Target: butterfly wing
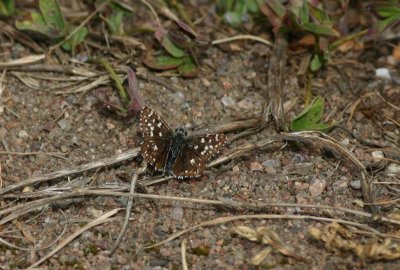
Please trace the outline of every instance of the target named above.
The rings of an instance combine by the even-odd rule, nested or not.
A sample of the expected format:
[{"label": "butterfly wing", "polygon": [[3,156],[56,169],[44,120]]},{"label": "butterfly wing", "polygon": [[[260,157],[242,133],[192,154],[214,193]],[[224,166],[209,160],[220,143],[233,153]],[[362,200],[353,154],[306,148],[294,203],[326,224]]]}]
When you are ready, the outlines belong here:
[{"label": "butterfly wing", "polygon": [[162,171],[164,168],[170,144],[171,138],[173,133],[171,129],[162,119],[157,113],[148,107],[144,107],[140,115],[140,125],[141,131],[143,135],[143,140],[141,143],[141,152],[143,156],[150,164],[154,165],[156,170]]},{"label": "butterfly wing", "polygon": [[197,177],[201,175],[206,168],[206,163],[216,154],[217,154],[226,141],[226,136],[222,134],[207,134],[207,135],[188,138],[188,142],[184,146],[180,154],[175,161],[172,168],[172,172],[177,179]]}]

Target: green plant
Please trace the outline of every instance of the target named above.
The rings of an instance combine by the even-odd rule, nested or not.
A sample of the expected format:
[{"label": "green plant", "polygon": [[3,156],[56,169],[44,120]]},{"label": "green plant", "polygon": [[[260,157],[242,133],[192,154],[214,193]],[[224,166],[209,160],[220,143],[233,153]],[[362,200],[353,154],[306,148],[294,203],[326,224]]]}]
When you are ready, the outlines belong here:
[{"label": "green plant", "polygon": [[197,75],[199,61],[197,59],[202,50],[209,46],[209,40],[205,39],[186,24],[178,20],[175,25],[168,30],[168,31],[162,28],[158,28],[155,32],[155,36],[161,45],[166,50],[167,54],[164,53],[156,56],[149,56],[144,59],[144,64],[152,69],[161,70],[176,70],[182,77],[193,77]]},{"label": "green plant", "polygon": [[143,108],[144,104],[141,96],[139,92],[139,87],[135,73],[132,69],[128,68],[127,72],[128,82],[128,87],[124,88],[122,81],[110,64],[104,59],[95,60],[95,62],[101,65],[109,74],[111,78],[114,82],[115,89],[117,90],[119,101],[113,101],[109,98],[109,94],[104,89],[100,89],[96,91],[96,95],[99,100],[105,109],[126,118],[130,118],[134,116],[140,112]]},{"label": "green plant", "polygon": [[329,60],[329,48],[323,45],[329,42],[320,42],[323,40],[325,41],[331,38],[338,38],[341,34],[334,29],[332,19],[322,10],[312,5],[306,0],[290,2],[286,7],[278,0],[266,1],[261,10],[270,22],[275,32],[291,32],[295,34],[312,34],[315,39],[315,43],[314,52],[310,64],[311,71],[317,71]]},{"label": "green plant", "polygon": [[[40,12],[31,11],[25,19],[16,21],[16,27],[20,30],[26,31],[30,33],[35,37],[41,39],[49,39],[57,42],[60,41],[75,29],[73,26],[67,24],[61,11],[57,0],[39,0],[39,8]],[[85,26],[75,32],[71,37],[62,44],[63,49],[70,51],[74,51],[76,46],[82,42],[83,42],[88,32]]]},{"label": "green plant", "polygon": [[321,119],[323,114],[324,106],[324,101],[322,97],[316,97],[311,103],[311,104],[304,109],[296,118],[292,120],[290,128],[291,131],[303,131],[307,130],[322,131],[324,132],[329,130],[333,125],[335,123],[331,124],[321,123]]},{"label": "green plant", "polygon": [[400,23],[400,5],[398,0],[387,0],[385,1],[372,1],[372,3],[370,6],[373,11],[378,17],[380,19],[378,22],[378,31],[381,32]]}]

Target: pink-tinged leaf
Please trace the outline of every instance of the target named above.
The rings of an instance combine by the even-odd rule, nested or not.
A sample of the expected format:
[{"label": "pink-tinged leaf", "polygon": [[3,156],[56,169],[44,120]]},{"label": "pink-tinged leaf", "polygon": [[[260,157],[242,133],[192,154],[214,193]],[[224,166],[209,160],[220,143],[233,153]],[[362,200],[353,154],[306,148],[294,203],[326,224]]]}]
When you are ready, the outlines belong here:
[{"label": "pink-tinged leaf", "polygon": [[151,57],[147,57],[143,60],[144,64],[150,68],[158,70],[167,70],[174,69],[181,65],[183,62],[182,58],[176,58],[171,56],[163,55],[159,55],[161,56]]},{"label": "pink-tinged leaf", "polygon": [[191,35],[195,38],[197,37],[197,33],[189,26],[183,22],[179,20],[175,22],[179,27],[187,33]]},{"label": "pink-tinged leaf", "polygon": [[128,107],[128,112],[134,114],[138,113],[143,109],[144,105],[142,97],[140,94],[139,90],[139,86],[135,72],[130,68],[128,68],[128,72],[127,76],[128,80],[128,92],[130,97],[130,101]]}]

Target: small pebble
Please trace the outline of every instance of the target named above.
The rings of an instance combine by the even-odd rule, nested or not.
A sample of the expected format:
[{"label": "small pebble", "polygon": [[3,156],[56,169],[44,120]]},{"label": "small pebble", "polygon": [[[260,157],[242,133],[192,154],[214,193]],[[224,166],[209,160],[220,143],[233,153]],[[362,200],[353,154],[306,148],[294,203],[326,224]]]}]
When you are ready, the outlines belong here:
[{"label": "small pebble", "polygon": [[174,219],[178,221],[181,221],[183,219],[183,215],[184,215],[182,206],[178,205],[176,205],[172,210],[170,214],[170,216],[173,220]]},{"label": "small pebble", "polygon": [[222,96],[221,102],[222,102],[224,106],[229,107],[230,107],[234,106],[236,102],[235,101],[232,97],[228,96],[224,96],[223,98]]},{"label": "small pebble", "polygon": [[393,176],[400,174],[400,164],[395,163],[391,163],[387,166],[386,170],[387,174]]},{"label": "small pebble", "polygon": [[115,125],[110,122],[107,122],[106,125],[107,129],[111,130],[115,128]]},{"label": "small pebble", "polygon": [[280,165],[280,161],[275,159],[269,159],[264,161],[263,160],[262,165],[266,168],[270,168],[279,167]]},{"label": "small pebble", "polygon": [[28,133],[24,130],[20,130],[18,134],[18,137],[22,139],[25,139],[29,137]]},{"label": "small pebble", "polygon": [[371,153],[373,162],[375,162],[376,163],[381,161],[384,157],[384,155],[382,151],[374,151]]},{"label": "small pebble", "polygon": [[251,162],[250,167],[251,171],[261,171],[263,167],[262,166],[259,162]]},{"label": "small pebble", "polygon": [[211,84],[209,80],[205,78],[202,78],[201,80],[202,84],[206,87],[209,87]]},{"label": "small pebble", "polygon": [[128,261],[127,257],[121,255],[117,255],[116,257],[117,259],[117,263],[123,265],[127,264],[128,262]]},{"label": "small pebble", "polygon": [[176,92],[172,94],[171,95],[171,96],[173,100],[174,103],[178,104],[182,103],[185,99],[185,97],[183,93],[181,92]]},{"label": "small pebble", "polygon": [[350,142],[349,138],[344,138],[340,143],[344,146],[348,146]]},{"label": "small pebble", "polygon": [[57,123],[59,127],[63,130],[69,131],[68,130],[71,128],[70,123],[69,121],[65,119],[62,119],[57,122]]},{"label": "small pebble", "polygon": [[232,169],[233,172],[236,173],[240,171],[240,169],[238,165],[235,165]]},{"label": "small pebble", "polygon": [[390,80],[391,78],[390,71],[386,68],[379,68],[375,70],[376,74],[377,77],[381,78],[388,79]]},{"label": "small pebble", "polygon": [[359,190],[361,189],[361,181],[359,180],[354,180],[350,181],[349,185],[354,189]]},{"label": "small pebble", "polygon": [[89,214],[93,217],[96,218],[101,216],[102,214],[103,216],[104,211],[102,210],[98,210],[93,207],[88,207],[86,210],[88,214]]},{"label": "small pebble", "polygon": [[242,100],[238,102],[238,107],[244,109],[244,110],[248,110],[254,108],[254,102],[249,98],[246,98],[242,99]]},{"label": "small pebble", "polygon": [[310,193],[312,197],[315,197],[323,193],[327,186],[327,181],[324,179],[313,178],[311,182],[309,188]]}]

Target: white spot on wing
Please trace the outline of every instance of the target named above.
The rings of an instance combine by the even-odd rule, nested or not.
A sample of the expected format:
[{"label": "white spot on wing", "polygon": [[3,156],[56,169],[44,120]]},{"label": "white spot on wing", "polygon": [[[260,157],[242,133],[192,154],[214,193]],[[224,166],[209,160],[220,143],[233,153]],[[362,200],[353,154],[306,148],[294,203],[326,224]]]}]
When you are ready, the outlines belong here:
[{"label": "white spot on wing", "polygon": [[190,162],[193,166],[195,164],[195,160],[193,159],[191,159]]},{"label": "white spot on wing", "polygon": [[160,121],[157,125],[158,128],[159,126],[159,129],[162,125],[162,123]]},{"label": "white spot on wing", "polygon": [[205,141],[203,137],[201,140],[201,143],[205,143]]},{"label": "white spot on wing", "polygon": [[162,137],[162,132],[159,132],[159,136]]}]

